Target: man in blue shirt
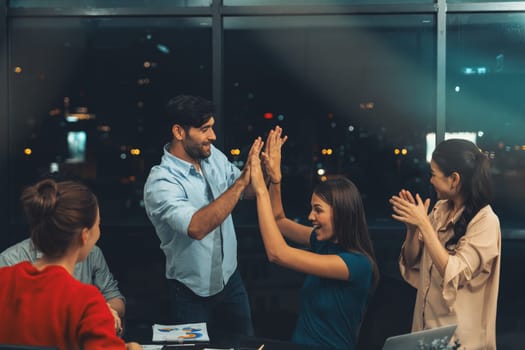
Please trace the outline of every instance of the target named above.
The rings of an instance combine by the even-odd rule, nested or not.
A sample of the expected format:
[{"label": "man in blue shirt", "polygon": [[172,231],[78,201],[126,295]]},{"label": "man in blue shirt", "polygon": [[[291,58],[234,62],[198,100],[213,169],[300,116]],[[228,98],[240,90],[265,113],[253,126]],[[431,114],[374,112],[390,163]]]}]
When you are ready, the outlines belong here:
[{"label": "man in blue shirt", "polygon": [[213,146],[216,136],[214,130],[214,107],[211,102],[201,97],[181,95],[170,100],[167,105],[167,116],[170,121],[172,140],[164,148],[164,154],[159,165],[152,167],[144,187],[144,197],[146,212],[154,226],[161,242],[161,248],[166,256],[166,276],[168,280],[173,322],[180,323],[206,322],[211,340],[215,343],[231,341],[232,336],[253,334],[250,306],[246,290],[237,267],[237,242],[231,213],[244,191],[250,188],[249,167],[241,172],[223,153]]}]

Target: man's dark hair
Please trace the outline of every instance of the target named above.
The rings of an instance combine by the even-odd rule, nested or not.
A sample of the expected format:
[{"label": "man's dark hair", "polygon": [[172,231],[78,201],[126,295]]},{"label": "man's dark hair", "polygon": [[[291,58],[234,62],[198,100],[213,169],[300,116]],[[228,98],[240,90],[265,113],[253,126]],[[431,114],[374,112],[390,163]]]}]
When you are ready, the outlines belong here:
[{"label": "man's dark hair", "polygon": [[213,116],[215,108],[212,102],[200,96],[182,95],[178,95],[167,102],[166,109],[167,115],[170,127],[176,124],[180,125],[184,128],[194,127],[198,128],[208,121]]}]

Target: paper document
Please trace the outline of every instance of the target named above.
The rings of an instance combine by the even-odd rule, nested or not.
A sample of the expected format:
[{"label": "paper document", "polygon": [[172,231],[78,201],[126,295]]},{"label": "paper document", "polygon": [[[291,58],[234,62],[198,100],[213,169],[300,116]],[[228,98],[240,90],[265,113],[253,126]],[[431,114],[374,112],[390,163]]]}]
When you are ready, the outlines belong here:
[{"label": "paper document", "polygon": [[196,323],[176,325],[167,325],[153,324],[153,342],[159,342],[165,341],[172,342],[205,342],[209,341],[208,331],[207,333],[206,323]]}]

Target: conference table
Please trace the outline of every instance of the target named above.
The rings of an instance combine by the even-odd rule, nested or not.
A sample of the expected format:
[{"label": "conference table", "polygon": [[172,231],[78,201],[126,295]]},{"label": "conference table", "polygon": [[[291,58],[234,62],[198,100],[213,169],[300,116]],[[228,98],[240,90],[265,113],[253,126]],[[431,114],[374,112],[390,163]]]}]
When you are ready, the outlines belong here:
[{"label": "conference table", "polygon": [[229,344],[214,345],[213,343],[191,343],[175,344],[177,343],[166,344],[161,348],[164,350],[328,350],[330,349],[315,347],[311,347],[303,345],[294,344],[290,342],[257,337],[243,337],[236,340]]},{"label": "conference table", "polygon": [[171,342],[169,343],[158,343],[152,341],[152,327],[139,328],[131,327],[126,330],[124,338],[125,341],[133,341],[138,342],[144,346],[146,350],[160,350],[163,346],[165,350],[202,350],[206,349],[221,350],[259,350],[262,346],[262,350],[332,350],[327,348],[307,346],[296,344],[286,341],[254,336],[236,336],[226,343],[214,344],[213,339],[208,342],[182,343]]}]

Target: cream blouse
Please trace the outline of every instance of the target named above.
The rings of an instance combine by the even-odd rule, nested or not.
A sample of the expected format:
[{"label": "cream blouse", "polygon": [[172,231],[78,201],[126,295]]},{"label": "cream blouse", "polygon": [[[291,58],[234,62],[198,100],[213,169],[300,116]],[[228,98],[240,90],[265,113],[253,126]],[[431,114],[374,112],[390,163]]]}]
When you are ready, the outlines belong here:
[{"label": "cream blouse", "polygon": [[[417,289],[413,319],[412,332],[457,323],[456,335],[464,350],[496,349],[496,316],[500,269],[501,241],[501,232],[498,218],[489,205],[479,211],[467,226],[466,233],[458,242],[453,253],[450,254],[443,278],[439,273],[424,246],[416,264],[410,267],[405,264],[403,245],[399,263],[402,276],[409,283]],[[462,209],[453,217],[448,201],[442,200],[437,202],[429,216],[430,221],[443,245],[453,236],[453,226],[460,216]]]}]

